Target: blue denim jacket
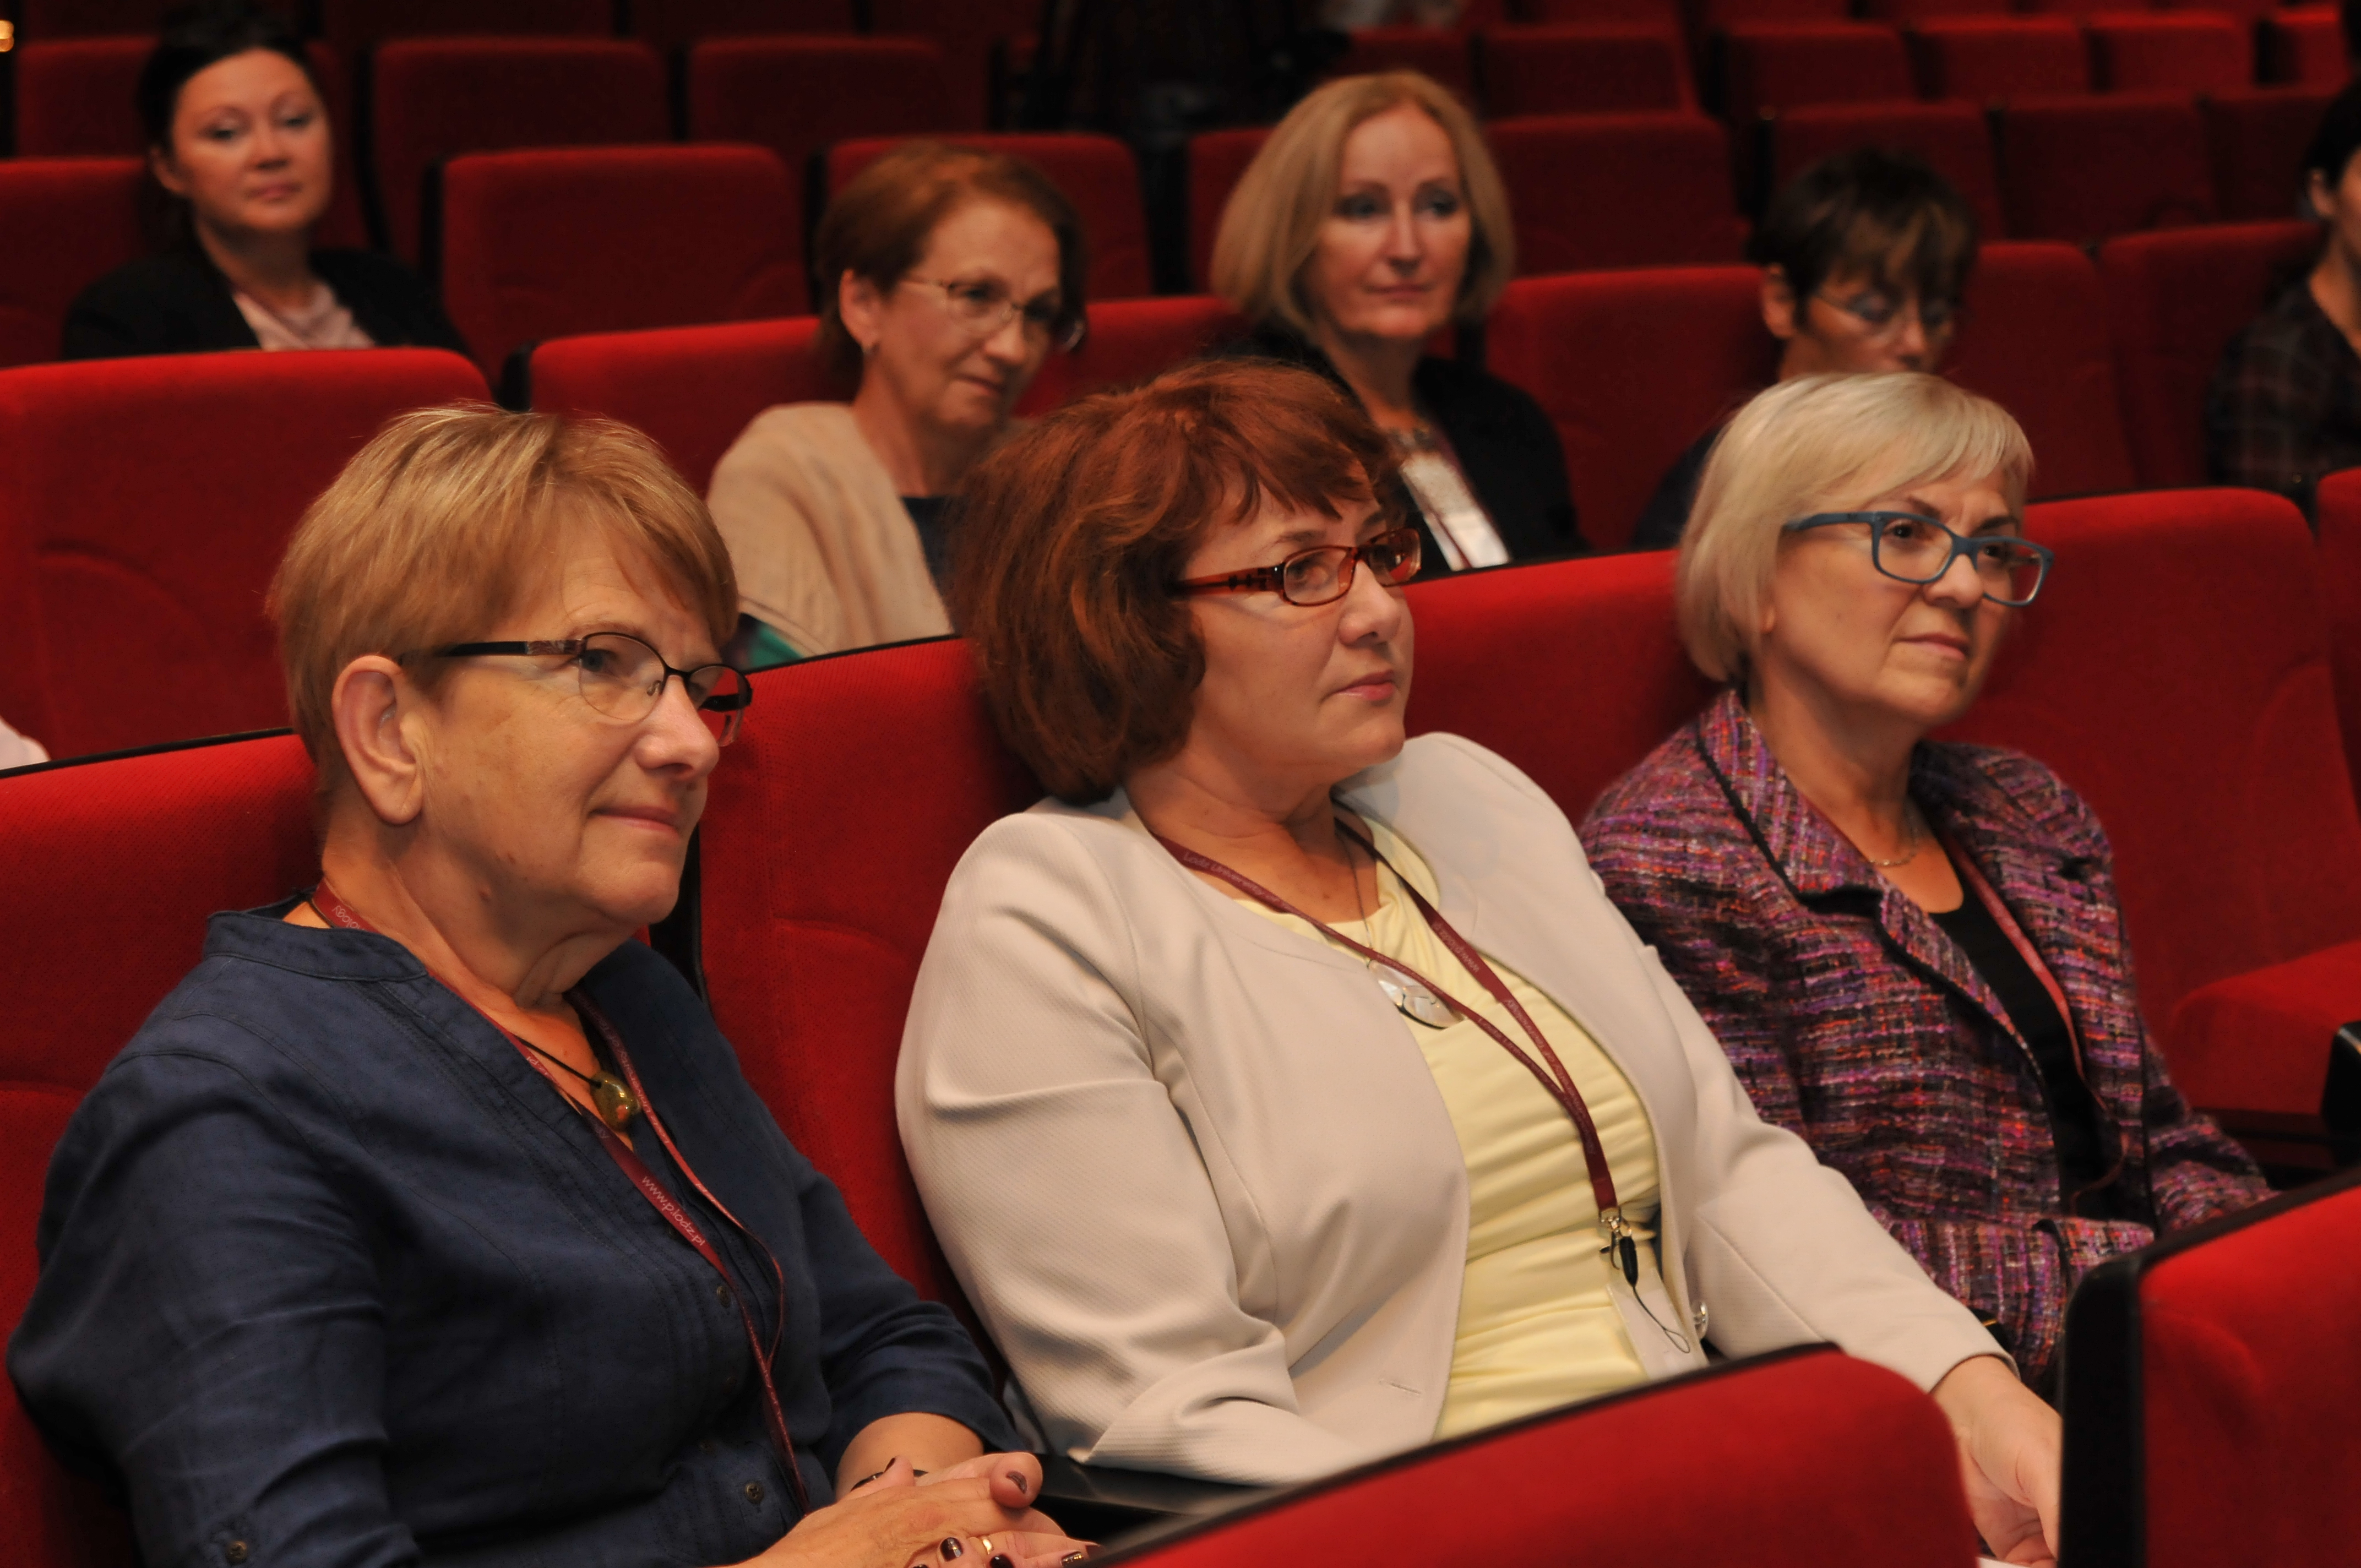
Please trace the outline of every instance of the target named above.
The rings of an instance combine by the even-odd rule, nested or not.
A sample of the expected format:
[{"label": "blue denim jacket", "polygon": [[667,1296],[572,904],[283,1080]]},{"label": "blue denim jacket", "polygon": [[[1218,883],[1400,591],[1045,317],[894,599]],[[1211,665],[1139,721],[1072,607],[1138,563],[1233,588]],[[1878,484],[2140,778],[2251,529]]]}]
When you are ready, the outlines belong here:
[{"label": "blue denim jacket", "polygon": [[[588,1125],[496,1030],[386,937],[285,926],[281,907],[213,917],[203,960],[147,1021],[79,1108],[53,1157],[38,1232],[42,1273],[7,1357],[20,1397],[61,1454],[123,1484],[148,1568],[372,1568],[421,1562],[588,1568],[734,1563],[764,1549],[795,1523],[795,1502],[766,1442],[743,1328],[717,1276],[613,1165]],[[1013,1442],[980,1356],[953,1317],[895,1277],[853,1225],[836,1189],[787,1144],[704,1007],[663,958],[628,942],[583,982],[630,1048],[649,1096],[697,1176],[774,1253],[785,1275],[786,1326],[774,1373],[814,1507],[830,1498],[833,1464],[863,1425],[895,1412],[932,1411],[966,1424],[994,1449]],[[772,1278],[643,1134],[633,1144],[730,1254],[766,1326],[779,1310]]]}]

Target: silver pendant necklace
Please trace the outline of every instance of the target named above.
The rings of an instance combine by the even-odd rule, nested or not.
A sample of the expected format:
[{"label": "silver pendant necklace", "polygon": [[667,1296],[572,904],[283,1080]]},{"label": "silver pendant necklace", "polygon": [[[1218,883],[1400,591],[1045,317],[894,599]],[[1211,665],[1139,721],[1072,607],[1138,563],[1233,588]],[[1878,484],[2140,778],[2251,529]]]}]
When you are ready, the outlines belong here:
[{"label": "silver pendant necklace", "polygon": [[[1447,1027],[1458,1018],[1454,1010],[1424,985],[1411,980],[1365,957],[1363,962],[1396,1010],[1412,1022],[1438,1030]],[[1375,937],[1368,925],[1369,917],[1360,889],[1357,868],[1348,843],[1346,857],[1353,882],[1359,923],[1365,937]],[[1376,867],[1373,862],[1372,874],[1375,879]]]}]

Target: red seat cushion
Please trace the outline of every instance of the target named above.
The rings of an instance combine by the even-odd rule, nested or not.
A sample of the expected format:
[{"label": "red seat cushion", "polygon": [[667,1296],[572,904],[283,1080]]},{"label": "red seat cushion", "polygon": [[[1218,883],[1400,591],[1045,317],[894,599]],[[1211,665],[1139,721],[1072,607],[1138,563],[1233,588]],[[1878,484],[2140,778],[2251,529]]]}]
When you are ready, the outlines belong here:
[{"label": "red seat cushion", "polygon": [[1770,126],[1772,186],[1774,190],[1822,158],[1865,146],[1915,153],[1953,183],[1976,214],[1982,241],[1991,242],[2004,233],[1996,165],[1985,115],[1977,105],[1960,102],[1890,104],[1824,104],[1784,111]]},{"label": "red seat cushion", "polygon": [[690,485],[701,494],[708,488],[712,468],[755,415],[774,404],[847,400],[854,389],[831,373],[814,353],[818,319],[796,318],[558,338],[539,344],[531,357],[530,404],[538,411],[607,416],[631,424],[655,438]]},{"label": "red seat cushion", "polygon": [[1202,132],[1190,138],[1188,146],[1188,223],[1192,286],[1203,291],[1211,287],[1211,260],[1221,220],[1232,192],[1269,136],[1264,127],[1244,127]]},{"label": "red seat cushion", "polygon": [[1632,23],[1501,27],[1487,28],[1477,37],[1488,110],[1498,116],[1572,113],[1687,111],[1697,107],[1683,43],[1677,32],[1657,25]]},{"label": "red seat cushion", "polygon": [[2199,102],[2211,157],[2220,216],[2224,220],[2283,221],[2310,213],[2301,165],[2312,136],[2334,94],[2332,89],[2315,86],[2231,88],[2208,94]]},{"label": "red seat cushion", "polygon": [[559,35],[602,38],[613,31],[614,11],[609,0],[318,0],[317,12],[321,34],[342,49],[354,49],[388,39],[466,35]]},{"label": "red seat cushion", "polygon": [[1473,97],[1474,86],[1468,35],[1455,27],[1412,26],[1381,26],[1352,29],[1345,49],[1331,70],[1337,76],[1401,70],[1416,71],[1432,78],[1463,99]]},{"label": "red seat cushion", "polygon": [[1890,102],[1912,97],[1911,74],[1900,35],[1888,26],[1839,22],[1733,26],[1722,38],[1726,113],[1735,121],[1750,120],[1780,109],[1813,104]]},{"label": "red seat cushion", "polygon": [[794,186],[775,154],[761,148],[716,145],[571,148],[464,155],[445,170],[443,293],[446,312],[490,375],[519,345],[562,335],[799,314],[808,306]]},{"label": "red seat cushion", "polygon": [[2128,441],[2138,481],[2148,486],[2199,485],[2208,480],[2204,409],[2206,391],[2228,342],[2257,313],[2275,287],[2309,265],[2321,241],[2312,224],[2287,223],[2227,225],[2118,236],[2101,247],[2099,262],[2106,296]]},{"label": "red seat cushion", "polygon": [[139,161],[128,159],[0,159],[0,251],[8,260],[0,269],[0,367],[53,360],[59,355],[66,315],[74,299],[97,278],[143,254],[138,208],[143,172]]},{"label": "red seat cushion", "polygon": [[2013,101],[2001,115],[1999,151],[2010,233],[2017,237],[2062,239],[2086,243],[2121,233],[2212,221],[2215,209],[2203,131],[2192,102],[2170,95],[2117,95]]},{"label": "red seat cushion", "polygon": [[1088,334],[1080,348],[1071,355],[1052,354],[1018,406],[1020,415],[1038,415],[1081,396],[1149,378],[1224,342],[1243,336],[1248,324],[1218,298],[1202,295],[1106,302],[1090,308]]},{"label": "red seat cushion", "polygon": [[2211,1110],[2257,1112],[2301,1123],[2316,1119],[2321,1112],[2332,1038],[2343,1025],[2361,1019],[2361,942],[2347,942],[2283,963],[2219,980],[2185,995],[2169,1022],[2175,1080],[2192,1102]]},{"label": "red seat cushion", "polygon": [[1684,113],[1534,116],[1494,121],[1487,130],[1508,192],[1515,225],[1518,272],[1522,275],[1643,266],[1727,262],[1740,259],[1743,232],[1736,214],[1727,137],[1719,122]]},{"label": "red seat cushion", "polygon": [[697,45],[687,56],[688,132],[692,139],[742,142],[768,147],[781,157],[800,194],[818,154],[831,142],[849,138],[980,131],[981,124],[962,116],[960,97],[950,92],[943,51],[931,38],[818,37],[736,38]]},{"label": "red seat cushion", "polygon": [[1922,94],[1930,98],[1955,98],[1981,103],[2026,96],[2088,92],[2091,85],[2091,67],[2083,34],[2072,22],[2061,17],[1937,17],[1916,23],[1907,37]]},{"label": "red seat cushion", "polygon": [[2253,83],[2255,70],[2252,27],[2228,16],[2207,12],[2180,12],[2144,15],[2105,14],[2092,16],[2086,24],[2097,82],[2103,91],[2169,90],[2205,91],[2244,88]]},{"label": "red seat cushion", "polygon": [[[1078,211],[1087,236],[1091,264],[1088,295],[1093,300],[1146,296],[1153,292],[1145,214],[1137,164],[1129,147],[1112,137],[1082,132],[961,136],[958,144],[983,148],[1031,161],[1049,176]],[[827,189],[833,192],[895,143],[896,138],[865,138],[837,143],[827,155]]]},{"label": "red seat cushion", "polygon": [[755,36],[850,34],[858,30],[858,20],[851,0],[635,0],[630,8],[630,32],[657,48],[667,50],[709,39]]},{"label": "red seat cushion", "polygon": [[2125,488],[2135,482],[2116,392],[2103,288],[2092,262],[2077,247],[2057,243],[2006,242],[1984,247],[1966,295],[1968,313],[1952,349],[1948,372],[1960,383],[1999,402],[2016,417],[2032,444],[2037,466],[2032,493],[2035,498]]},{"label": "red seat cushion", "polygon": [[2285,7],[2265,16],[2262,26],[2263,75],[2268,81],[2335,88],[2344,84],[2350,73],[2346,47],[2336,5],[2303,5]]}]

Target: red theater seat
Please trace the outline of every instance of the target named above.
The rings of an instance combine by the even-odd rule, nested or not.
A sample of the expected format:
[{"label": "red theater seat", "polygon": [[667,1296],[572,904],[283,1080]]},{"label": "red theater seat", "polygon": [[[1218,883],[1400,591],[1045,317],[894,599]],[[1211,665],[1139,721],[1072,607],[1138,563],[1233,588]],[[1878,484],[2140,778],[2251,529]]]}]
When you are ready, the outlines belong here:
[{"label": "red theater seat", "polygon": [[2207,389],[2228,341],[2259,312],[2274,287],[2305,269],[2322,243],[2316,225],[2284,221],[2277,224],[2228,225],[2120,236],[2105,243],[2099,255],[2130,449],[2139,483],[2149,486],[2202,486],[2208,478],[2203,408]]},{"label": "red theater seat", "polygon": [[741,142],[768,147],[779,155],[800,193],[816,157],[830,142],[854,137],[980,131],[980,124],[961,118],[940,48],[930,39],[913,38],[738,38],[697,46],[689,52],[687,69],[688,130],[691,139]]},{"label": "red theater seat", "polygon": [[2361,1175],[2348,1174],[2104,1265],[2082,1282],[2069,1309],[2063,1361],[2066,1444],[2060,1561],[2109,1568],[2263,1568],[2346,1561],[2361,1533],[2361,1491],[2350,1480],[2361,1463],[2361,1425],[2351,1415],[2361,1398],[2361,1342],[2351,1332],[2355,1302],[2361,1299]]},{"label": "red theater seat", "polygon": [[607,37],[614,30],[615,10],[611,0],[316,0],[320,32],[338,47],[351,50],[391,38],[436,38],[458,35]]},{"label": "red theater seat", "polygon": [[484,380],[459,356],[431,349],[180,356],[21,367],[0,377],[0,713],[60,757],[281,725],[287,709],[273,634],[261,611],[262,594],[301,511],[390,416],[409,409],[485,395]]},{"label": "red theater seat", "polygon": [[960,95],[958,111],[963,122],[987,122],[988,89],[998,85],[1004,104],[1007,98],[1005,77],[1033,48],[1033,30],[1040,26],[1045,13],[1040,0],[869,0],[870,30],[883,35],[918,35],[931,38],[942,47]]},{"label": "red theater seat", "polygon": [[[1153,292],[1145,214],[1137,165],[1129,147],[1112,137],[1082,132],[961,136],[957,142],[1026,159],[1040,168],[1079,210],[1087,234],[1092,264],[1088,293],[1093,300],[1145,296]],[[873,159],[895,146],[897,138],[871,138],[840,142],[829,149],[826,162],[828,190],[836,191]]]},{"label": "red theater seat", "polygon": [[2226,220],[2283,220],[2310,214],[2300,165],[2334,93],[2321,86],[2242,88],[2209,94],[2200,101],[2211,158],[2220,218]]},{"label": "red theater seat", "polygon": [[1915,23],[1907,39],[1917,71],[1919,89],[1924,97],[1986,102],[2026,96],[2085,93],[2092,87],[2088,49],[2081,29],[2065,17],[1960,16],[1930,19]]},{"label": "red theater seat", "polygon": [[1492,122],[1487,134],[1510,198],[1521,274],[1737,260],[1743,243],[1732,190],[1728,139],[1720,124],[1697,115],[1660,114],[1537,116]]},{"label": "red theater seat", "polygon": [[1222,215],[1233,190],[1269,135],[1265,127],[1246,127],[1202,132],[1190,138],[1188,146],[1188,223],[1192,286],[1202,290],[1210,288],[1211,259]]},{"label": "red theater seat", "polygon": [[1752,25],[1730,27],[1722,38],[1726,114],[1734,122],[1747,121],[1779,109],[1814,104],[1907,101],[1912,95],[1911,72],[1899,34],[1886,26],[1828,21],[1815,24]]},{"label": "red theater seat", "polygon": [[1468,34],[1457,28],[1411,26],[1383,26],[1353,29],[1349,34],[1347,47],[1332,69],[1334,76],[1410,69],[1430,76],[1466,101],[1475,95]]},{"label": "red theater seat", "polygon": [[1485,104],[1492,115],[1504,116],[1574,113],[1684,111],[1697,107],[1680,35],[1659,25],[1637,24],[1489,27],[1477,36]]},{"label": "red theater seat", "polygon": [[0,367],[37,363],[58,357],[65,318],[73,300],[94,280],[144,253],[137,207],[144,170],[138,160],[126,159],[0,159]]},{"label": "red theater seat", "polygon": [[1487,368],[1533,395],[1549,413],[1564,444],[1574,497],[1586,537],[1609,550],[1624,544],[1666,470],[1696,438],[1717,427],[1740,402],[1774,379],[1777,345],[1762,324],[1759,273],[1751,268],[1727,267],[1521,279],[1510,286],[1487,327]]},{"label": "red theater seat", "polygon": [[2074,247],[2054,243],[2003,243],[1983,247],[1967,294],[1967,314],[1946,368],[1951,378],[2008,408],[2026,432],[2037,463],[2032,493],[2037,498],[2128,488],[2135,481],[2119,411],[2103,288],[2091,260]]},{"label": "red theater seat", "polygon": [[2316,495],[2319,565],[2330,630],[2329,641],[2340,730],[2355,788],[2361,791],[2361,468],[2329,475],[2319,483]]},{"label": "red theater seat", "polygon": [[798,314],[808,307],[795,190],[776,155],[762,148],[717,145],[576,148],[465,155],[451,161],[444,175],[443,297],[445,310],[489,373],[495,373],[518,345],[562,335]]},{"label": "red theater seat", "polygon": [[2341,86],[2350,74],[2345,44],[2336,5],[2305,5],[2286,7],[2268,15],[2262,22],[2262,53],[2264,80],[2334,88]]},{"label": "red theater seat", "polygon": [[2005,16],[2011,9],[2007,0],[1865,0],[1862,16],[1913,26],[1927,21],[1967,16]]},{"label": "red theater seat", "polygon": [[[19,40],[156,33],[165,15],[177,8],[182,0],[16,0],[12,11]],[[294,22],[301,21],[301,6],[292,0],[267,0],[269,7]]]},{"label": "red theater seat", "polygon": [[1082,345],[1071,355],[1052,354],[1018,406],[1020,415],[1042,414],[1075,398],[1146,379],[1246,332],[1248,324],[1218,297],[1202,295],[1107,302],[1089,307],[1089,332]]},{"label": "red theater seat", "polygon": [[634,0],[630,8],[631,32],[660,49],[669,49],[708,39],[758,36],[844,34],[857,31],[856,9],[850,0]]},{"label": "red theater seat", "polygon": [[2010,233],[2021,238],[2063,239],[2085,244],[2117,234],[2212,221],[2215,209],[2203,130],[2195,107],[2185,96],[2118,94],[2101,97],[2012,102],[2000,118],[1998,148]]},{"label": "red theater seat", "polygon": [[1694,0],[1696,25],[1700,33],[1707,34],[1742,26],[1844,21],[1852,11],[1849,0]]},{"label": "red theater seat", "polygon": [[704,494],[716,463],[759,412],[776,404],[846,400],[854,389],[830,372],[814,354],[817,318],[804,317],[554,339],[536,345],[530,359],[530,405],[537,411],[604,415],[633,425],[655,438],[693,488]]},{"label": "red theater seat", "polygon": [[1527,0],[1514,12],[1517,22],[1534,25],[1642,26],[1679,34],[1685,25],[1679,0]]},{"label": "red theater seat", "polygon": [[443,161],[463,153],[511,148],[663,142],[671,138],[664,67],[652,48],[636,41],[583,38],[457,38],[397,41],[375,49],[371,70],[373,153],[378,198],[390,247],[408,260],[420,260],[422,220],[429,176]]},{"label": "red theater seat", "polygon": [[2225,15],[2207,12],[2169,12],[2151,15],[2108,14],[2091,16],[2086,25],[2098,86],[2108,91],[2213,91],[2248,87],[2256,80],[2252,26]]},{"label": "red theater seat", "polygon": [[1988,242],[2005,233],[1997,172],[1987,119],[1978,105],[1960,102],[1859,104],[1820,104],[1782,112],[1770,125],[1771,172],[1774,191],[1818,159],[1857,148],[1873,147],[1916,154],[1954,184],[1977,215],[1982,239]]}]

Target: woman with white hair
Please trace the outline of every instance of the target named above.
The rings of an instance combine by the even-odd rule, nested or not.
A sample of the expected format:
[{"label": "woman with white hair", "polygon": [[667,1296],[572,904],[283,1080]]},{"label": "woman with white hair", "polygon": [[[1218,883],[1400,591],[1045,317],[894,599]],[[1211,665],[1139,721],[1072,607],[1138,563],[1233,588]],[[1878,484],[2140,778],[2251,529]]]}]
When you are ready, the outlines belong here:
[{"label": "woman with white hair", "polygon": [[2013,751],[1927,740],[1971,707],[2004,635],[2043,587],[2050,552],[2025,537],[2021,512],[2033,457],[2017,423],[1998,406],[1933,376],[1807,376],[1762,394],[1734,418],[1708,461],[1677,568],[1680,630],[1697,665],[1729,689],[1596,803],[1581,837],[1609,894],[1704,1016],[1764,1119],[1796,1132],[1851,1182],[1899,1242],[2008,1345],[2035,1388],[2049,1384],[2064,1304],[2080,1276],[2107,1258],[2268,1195],[2252,1161],[2175,1090],[2142,1021],[2106,837],[2087,805],[2042,762]]}]

